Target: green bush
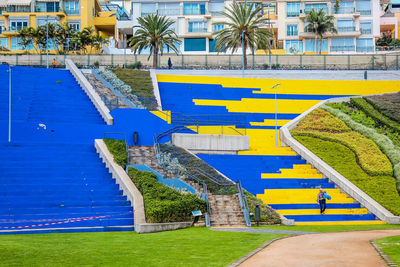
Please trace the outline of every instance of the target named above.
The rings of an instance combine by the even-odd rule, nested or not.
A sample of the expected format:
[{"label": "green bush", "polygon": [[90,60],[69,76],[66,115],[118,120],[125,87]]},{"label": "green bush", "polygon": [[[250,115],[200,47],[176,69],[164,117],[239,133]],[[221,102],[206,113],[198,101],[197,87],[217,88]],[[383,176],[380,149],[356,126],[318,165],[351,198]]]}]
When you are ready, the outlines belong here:
[{"label": "green bush", "polygon": [[[393,173],[392,165],[388,159],[380,150],[374,142],[357,132],[353,131],[340,120],[324,110],[316,109],[306,116],[291,132],[293,136],[308,136],[318,138],[329,141],[337,142],[351,149],[356,155],[361,168],[371,175],[392,175]],[[338,130],[333,129],[337,124]]]},{"label": "green bush", "polygon": [[[126,84],[132,88],[132,93],[140,97],[147,98],[155,99],[153,91],[153,86],[149,71],[146,71],[130,69],[115,68],[113,71],[118,78]],[[138,68],[142,65],[138,62],[134,67]]]},{"label": "green bush", "polygon": [[360,168],[356,161],[355,154],[348,148],[338,143],[323,140],[316,138],[305,136],[295,136],[293,137],[301,143],[337,171],[362,190],[372,198],[394,214],[396,215],[400,215],[400,196],[396,189],[396,182],[394,178],[390,176],[377,176],[371,177]]},{"label": "green bush", "polygon": [[383,114],[388,117],[395,121],[400,123],[400,92],[396,93],[390,94],[377,95],[365,97],[366,100],[378,110]]},{"label": "green bush", "polygon": [[280,216],[270,207],[261,200],[257,198],[252,194],[249,192],[244,190],[245,195],[247,199],[249,211],[249,213],[250,213],[254,214],[250,216],[250,218],[253,222],[255,220],[254,215],[255,208],[257,204],[260,206],[261,212],[261,222],[267,223],[270,224],[280,224],[281,222]]},{"label": "green bush", "polygon": [[162,223],[169,222],[190,221],[192,217],[191,212],[195,210],[201,210],[203,213],[206,212],[206,202],[189,193],[182,193],[158,182],[154,173],[140,171],[133,168],[128,168],[128,174],[136,186],[143,196],[145,208],[146,220],[149,223]]},{"label": "green bush", "polygon": [[108,149],[113,156],[116,163],[125,169],[125,167],[127,164],[127,154],[125,141],[114,139],[110,139],[106,138],[102,140],[105,142],[105,143]]},{"label": "green bush", "polygon": [[374,129],[365,126],[352,120],[348,115],[338,110],[328,106],[322,106],[322,108],[340,119],[345,122],[347,126],[358,132],[375,142],[378,146],[389,159],[393,166],[394,174],[398,181],[397,183],[397,187],[400,193],[400,147],[396,146],[390,139],[390,138],[385,135],[379,133]]}]

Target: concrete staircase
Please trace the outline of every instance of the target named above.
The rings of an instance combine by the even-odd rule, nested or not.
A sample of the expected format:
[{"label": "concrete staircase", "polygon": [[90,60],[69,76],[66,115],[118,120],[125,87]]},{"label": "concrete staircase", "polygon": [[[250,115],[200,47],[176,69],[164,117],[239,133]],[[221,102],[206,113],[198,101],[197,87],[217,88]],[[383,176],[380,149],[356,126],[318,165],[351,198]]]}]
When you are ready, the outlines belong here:
[{"label": "concrete staircase", "polygon": [[163,175],[165,179],[166,178],[177,178],[173,174],[166,171],[158,165],[157,159],[155,154],[154,147],[152,146],[130,146],[129,149],[129,165],[144,164]]}]

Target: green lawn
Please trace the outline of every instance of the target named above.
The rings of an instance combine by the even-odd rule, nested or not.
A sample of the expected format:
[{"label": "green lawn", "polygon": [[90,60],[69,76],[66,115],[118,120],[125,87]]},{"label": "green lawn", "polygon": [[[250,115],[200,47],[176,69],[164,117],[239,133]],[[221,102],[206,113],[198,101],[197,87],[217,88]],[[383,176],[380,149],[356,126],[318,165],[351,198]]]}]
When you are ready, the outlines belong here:
[{"label": "green lawn", "polygon": [[266,234],[223,232],[212,231],[206,228],[191,228],[182,230],[148,234],[138,234],[134,232],[111,232],[55,234],[7,235],[0,236],[0,266],[6,266],[226,266],[255,249],[265,242],[274,238],[285,236],[280,234]]},{"label": "green lawn", "polygon": [[[391,236],[393,237],[388,237],[376,240],[376,242],[379,246],[396,264],[400,265],[400,236]],[[383,244],[385,243],[391,243],[389,244]]]},{"label": "green lawn", "polygon": [[280,230],[298,231],[311,232],[334,232],[347,231],[368,230],[372,230],[395,229],[400,229],[400,225],[394,225],[386,224],[384,225],[348,225],[342,226],[332,225],[310,226],[301,225],[295,226],[272,225],[268,226],[264,226],[254,227],[256,229]]}]

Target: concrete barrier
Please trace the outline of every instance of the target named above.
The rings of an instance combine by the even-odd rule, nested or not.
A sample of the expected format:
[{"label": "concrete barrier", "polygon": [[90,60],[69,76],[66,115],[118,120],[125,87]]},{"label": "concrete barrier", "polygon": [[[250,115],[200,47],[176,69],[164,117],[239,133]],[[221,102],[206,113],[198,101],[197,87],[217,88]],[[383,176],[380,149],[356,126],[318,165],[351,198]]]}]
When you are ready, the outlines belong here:
[{"label": "concrete barrier", "polygon": [[150,233],[157,232],[174,230],[186,228],[191,227],[192,223],[193,222],[173,222],[169,223],[147,223],[135,225],[135,231],[139,233]]},{"label": "concrete barrier", "polygon": [[157,110],[162,110],[162,104],[159,90],[157,78],[155,69],[150,69],[150,76],[152,80],[153,90],[154,95],[157,101]]},{"label": "concrete barrier", "polygon": [[97,94],[92,86],[86,78],[82,73],[70,59],[66,59],[65,61],[66,67],[72,74],[80,85],[84,91],[88,96],[102,117],[108,126],[113,124],[113,119],[111,115],[110,116],[110,111],[101,99],[99,95]]},{"label": "concrete barrier", "polygon": [[249,136],[223,135],[196,134],[188,134],[174,133],[172,136],[172,143],[177,146],[182,147],[194,153],[221,154],[237,154],[238,151],[247,150],[249,149]]},{"label": "concrete barrier", "polygon": [[117,184],[119,184],[120,188],[127,197],[128,200],[132,203],[134,210],[134,219],[135,231],[137,231],[137,226],[140,224],[146,223],[143,198],[140,192],[129,177],[125,171],[122,167],[115,163],[113,156],[109,151],[106,145],[102,139],[95,139],[95,147],[97,152],[111,173],[113,178],[116,179]]},{"label": "concrete barrier", "polygon": [[381,220],[391,224],[400,224],[400,217],[394,215],[364,192],[342,175],[339,173],[291,136],[290,131],[292,129],[306,116],[315,109],[329,103],[341,102],[346,101],[350,101],[350,97],[343,97],[341,98],[334,98],[323,101],[319,103],[280,128],[280,136],[282,144],[289,146],[295,151],[304,159],[331,181],[335,183],[342,191],[353,198],[375,215]]}]

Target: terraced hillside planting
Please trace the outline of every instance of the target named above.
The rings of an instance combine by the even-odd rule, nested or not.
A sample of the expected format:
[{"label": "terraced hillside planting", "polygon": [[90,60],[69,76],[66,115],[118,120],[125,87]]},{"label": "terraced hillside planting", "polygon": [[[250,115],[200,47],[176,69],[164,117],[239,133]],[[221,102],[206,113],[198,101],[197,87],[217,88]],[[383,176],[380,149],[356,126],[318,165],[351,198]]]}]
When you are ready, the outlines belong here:
[{"label": "terraced hillside planting", "polygon": [[146,71],[130,69],[115,68],[113,71],[117,76],[121,80],[132,88],[132,93],[140,97],[147,98],[154,98],[152,81],[150,76],[150,72]]},{"label": "terraced hillside planting", "polygon": [[371,103],[371,104],[383,114],[389,117],[398,122],[400,122],[400,92],[397,92],[399,93],[380,95],[370,96],[365,98]]},{"label": "terraced hillside planting", "polygon": [[[291,133],[297,140],[332,167],[387,209],[396,215],[400,215],[400,196],[396,189],[396,183],[395,178],[388,174],[390,163],[388,159],[371,140],[352,130],[348,127],[342,121],[323,110],[317,109],[312,112],[295,127]],[[375,168],[375,174],[368,173],[365,169],[365,166]],[[373,149],[373,154],[365,148]]]}]

